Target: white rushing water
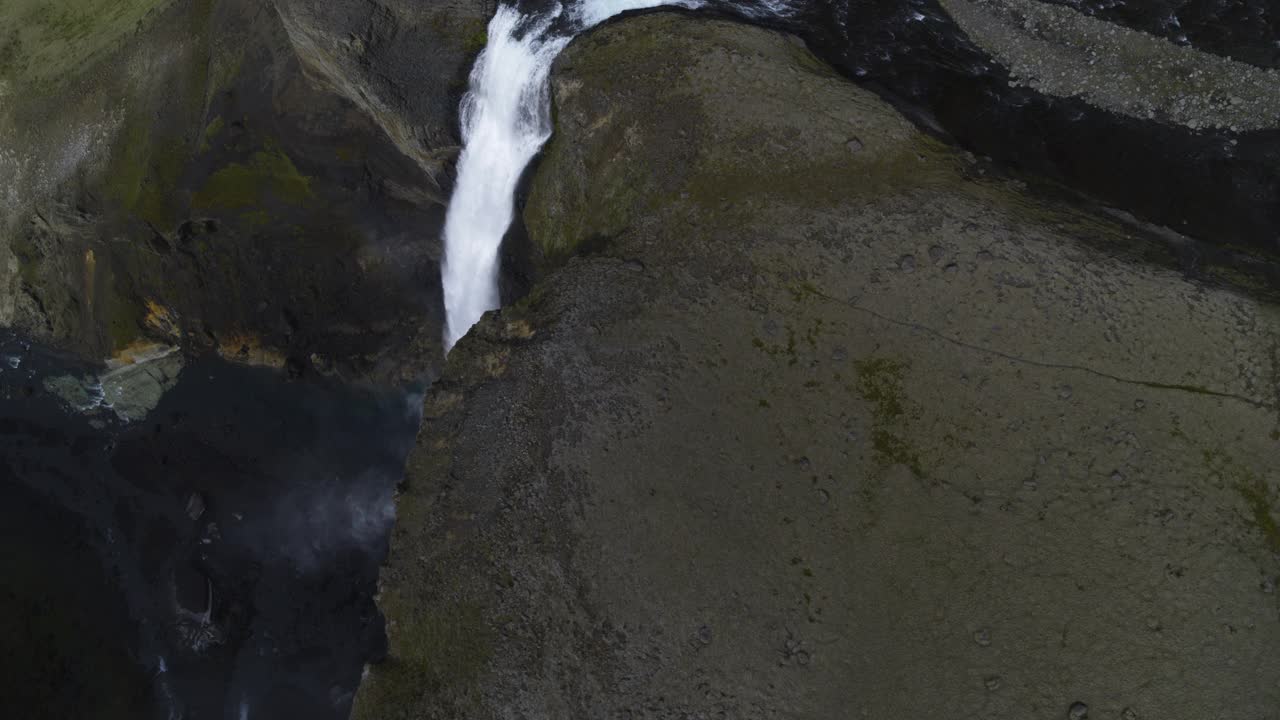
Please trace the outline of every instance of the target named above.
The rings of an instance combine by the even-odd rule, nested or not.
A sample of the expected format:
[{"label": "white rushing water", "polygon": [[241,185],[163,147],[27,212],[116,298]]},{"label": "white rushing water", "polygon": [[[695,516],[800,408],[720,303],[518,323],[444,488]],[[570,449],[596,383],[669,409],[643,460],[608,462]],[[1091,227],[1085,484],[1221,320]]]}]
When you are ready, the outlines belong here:
[{"label": "white rushing water", "polygon": [[459,160],[456,183],[447,213],[445,228],[445,259],[442,278],[447,319],[444,348],[450,349],[486,311],[498,307],[498,250],[514,212],[514,195],[520,175],[550,135],[548,74],[553,60],[570,38],[547,35],[554,16],[526,18],[513,8],[500,5],[488,27],[488,43],[471,72],[470,89],[460,106],[463,147]]},{"label": "white rushing water", "polygon": [[[487,311],[499,307],[499,246],[513,218],[516,188],[522,173],[551,135],[549,75],[553,60],[575,35],[625,11],[662,6],[701,7],[704,0],[581,0],[556,30],[552,26],[564,12],[561,6],[539,15],[524,15],[511,6],[500,5],[488,26],[487,44],[471,72],[469,90],[460,108],[463,148],[458,162],[456,182],[444,225],[445,253],[442,275],[447,320],[444,339],[446,353]],[[794,0],[757,0],[735,4],[739,14],[754,18],[787,15]]]}]

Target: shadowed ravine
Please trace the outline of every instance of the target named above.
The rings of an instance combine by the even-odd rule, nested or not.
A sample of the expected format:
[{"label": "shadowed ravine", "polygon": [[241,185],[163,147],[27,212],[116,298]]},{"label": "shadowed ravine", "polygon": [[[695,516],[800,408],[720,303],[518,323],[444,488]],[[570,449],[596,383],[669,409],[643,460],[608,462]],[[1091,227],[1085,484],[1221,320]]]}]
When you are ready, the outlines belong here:
[{"label": "shadowed ravine", "polygon": [[5,676],[26,678],[20,690],[6,692],[4,707],[31,717],[128,718],[345,718],[364,662],[378,656],[385,641],[372,596],[392,517],[391,495],[418,421],[417,398],[394,392],[374,392],[316,380],[285,382],[273,372],[207,359],[188,364],[152,411],[125,420],[122,406],[93,400],[93,389],[112,395],[113,380],[94,381],[103,372],[12,338],[0,343],[2,356],[14,359],[0,371],[0,479],[6,548],[0,579],[0,609],[7,622]]}]

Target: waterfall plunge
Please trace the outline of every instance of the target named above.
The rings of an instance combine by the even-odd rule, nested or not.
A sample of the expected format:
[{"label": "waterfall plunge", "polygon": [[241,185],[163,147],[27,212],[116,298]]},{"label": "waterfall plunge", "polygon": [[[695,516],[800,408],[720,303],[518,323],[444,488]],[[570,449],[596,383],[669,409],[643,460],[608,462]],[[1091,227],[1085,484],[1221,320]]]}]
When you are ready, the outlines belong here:
[{"label": "waterfall plunge", "polygon": [[500,5],[488,27],[488,43],[477,60],[470,77],[470,89],[463,100],[460,113],[463,141],[455,188],[448,209],[445,227],[444,297],[447,316],[445,347],[447,352],[486,311],[499,307],[498,278],[498,250],[514,212],[514,195],[520,175],[550,135],[548,72],[554,59],[571,38],[546,36],[554,15],[543,18],[526,18],[513,8]]},{"label": "waterfall plunge", "polygon": [[[463,142],[454,191],[448,208],[444,233],[445,255],[442,276],[447,319],[444,340],[446,353],[485,313],[500,306],[498,283],[500,244],[513,218],[515,193],[522,172],[551,134],[549,75],[553,60],[575,35],[624,11],[672,5],[693,9],[703,6],[705,0],[581,0],[571,11],[568,31],[551,29],[563,11],[559,5],[547,13],[526,16],[510,6],[500,4],[488,27],[488,42],[471,72],[469,90],[460,107]],[[747,18],[789,15],[793,0],[757,0],[726,5]]]}]

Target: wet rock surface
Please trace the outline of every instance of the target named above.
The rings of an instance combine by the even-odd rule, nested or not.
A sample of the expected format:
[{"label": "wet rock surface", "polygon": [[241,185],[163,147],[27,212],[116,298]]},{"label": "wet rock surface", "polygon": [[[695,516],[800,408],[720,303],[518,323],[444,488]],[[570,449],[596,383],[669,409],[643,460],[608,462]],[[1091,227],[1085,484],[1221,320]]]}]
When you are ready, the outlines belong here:
[{"label": "wet rock surface", "polygon": [[574,42],[553,73],[557,131],[531,183],[523,216],[544,277],[521,303],[489,316],[458,345],[424,405],[425,425],[409,461],[378,601],[388,618],[389,654],[361,686],[355,717],[1190,717],[1263,718],[1280,706],[1276,462],[1280,447],[1280,313],[1264,292],[1184,274],[1168,234],[1052,198],[930,138],[875,96],[848,83],[786,37],[737,24],[665,14],[615,22]]}]

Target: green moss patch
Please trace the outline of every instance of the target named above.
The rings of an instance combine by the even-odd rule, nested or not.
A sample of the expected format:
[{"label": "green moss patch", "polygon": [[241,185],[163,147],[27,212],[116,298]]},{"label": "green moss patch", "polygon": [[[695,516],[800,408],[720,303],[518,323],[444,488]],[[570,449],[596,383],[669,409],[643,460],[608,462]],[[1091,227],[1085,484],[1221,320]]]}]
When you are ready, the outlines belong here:
[{"label": "green moss patch", "polygon": [[1276,518],[1277,497],[1260,478],[1254,477],[1236,484],[1238,490],[1249,506],[1253,523],[1261,533],[1268,548],[1274,553],[1280,554],[1280,525]]},{"label": "green moss patch", "polygon": [[482,610],[474,605],[460,604],[445,608],[425,606],[419,602],[407,602],[394,593],[386,593],[379,602],[393,626],[389,627],[390,657],[386,662],[376,667],[363,684],[355,718],[385,717],[384,713],[411,707],[424,694],[445,694],[455,703],[467,696],[491,657],[493,637]]},{"label": "green moss patch", "polygon": [[212,148],[212,143],[220,133],[225,126],[225,122],[221,116],[216,116],[207,125],[203,134],[203,139],[201,147],[201,152],[207,152]]},{"label": "green moss patch", "polygon": [[135,113],[123,127],[114,147],[110,166],[103,177],[105,193],[124,208],[157,228],[164,228],[173,224],[180,212],[174,193],[189,160],[188,148],[181,136],[170,131],[152,129],[150,120]]},{"label": "green moss patch", "polygon": [[467,54],[477,54],[485,48],[488,42],[487,29],[487,24],[482,20],[476,20],[470,27],[464,38],[463,48]]},{"label": "green moss patch", "polygon": [[[791,167],[780,167],[771,164],[746,162],[754,156],[747,146],[722,152],[714,147],[706,149],[695,174],[689,179],[688,188],[692,200],[713,211],[727,198],[748,198],[761,195],[802,208],[824,208],[839,204],[852,197],[866,197],[896,193],[907,187],[948,185],[954,182],[952,151],[939,141],[924,137],[893,151],[853,162],[839,157]],[[766,134],[749,141],[762,146],[786,142],[786,136],[771,138]]]},{"label": "green moss patch", "polygon": [[907,363],[883,358],[870,358],[865,360],[854,361],[854,366],[858,373],[856,388],[860,396],[865,400],[873,404],[873,417],[877,422],[886,423],[894,422],[905,413],[905,397],[902,389],[903,375],[909,366]]},{"label": "green moss patch", "polygon": [[77,73],[98,54],[114,47],[116,42],[134,31],[151,11],[171,4],[174,0],[5,0],[0,6],[0,78],[12,85],[12,89],[25,88],[37,89]]},{"label": "green moss patch", "polygon": [[1265,545],[1271,552],[1280,554],[1280,523],[1277,519],[1277,512],[1280,508],[1280,492],[1273,491],[1264,480],[1249,468],[1239,463],[1223,449],[1216,448],[1203,451],[1204,463],[1209,472],[1214,473],[1230,481],[1247,505],[1251,522],[1261,534]]},{"label": "green moss patch", "polygon": [[310,178],[302,175],[289,157],[278,148],[255,153],[245,164],[233,163],[217,171],[192,198],[192,208],[199,210],[239,210],[256,207],[269,200],[296,206],[304,205],[314,199]]},{"label": "green moss patch", "polygon": [[473,681],[478,676],[489,659],[491,640],[486,631],[482,611],[476,606],[458,606],[436,613],[419,610],[411,615],[396,634],[395,647],[398,659],[420,676],[438,684]]},{"label": "green moss patch", "polygon": [[861,398],[872,405],[872,447],[881,464],[900,464],[909,468],[918,477],[924,477],[925,473],[919,454],[913,445],[895,432],[904,418],[908,416],[908,402],[903,389],[904,374],[909,367],[909,363],[883,358],[870,358],[853,362],[858,375],[854,388]]}]

